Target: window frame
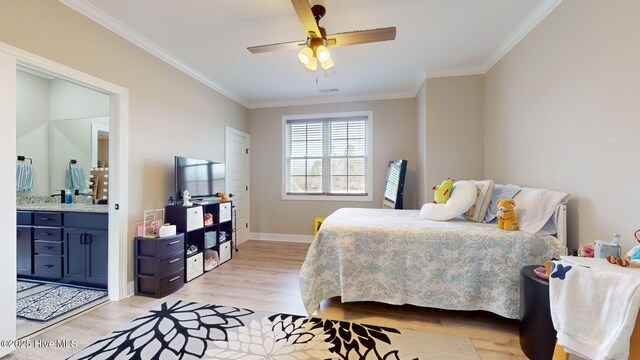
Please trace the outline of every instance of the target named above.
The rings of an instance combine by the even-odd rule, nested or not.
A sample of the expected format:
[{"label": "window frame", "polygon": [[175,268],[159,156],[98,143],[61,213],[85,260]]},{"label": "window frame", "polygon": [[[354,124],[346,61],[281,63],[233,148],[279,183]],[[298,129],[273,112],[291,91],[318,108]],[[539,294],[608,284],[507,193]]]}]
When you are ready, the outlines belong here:
[{"label": "window frame", "polygon": [[[296,115],[286,115],[282,117],[281,134],[282,145],[281,152],[281,165],[282,169],[281,186],[281,192],[282,200],[327,201],[373,202],[373,111],[356,111],[354,112],[324,113]],[[315,194],[291,194],[287,192],[288,167],[287,162],[287,121],[296,120],[306,121],[313,120],[318,120],[322,121],[340,118],[346,118],[350,117],[366,117],[366,150],[365,173],[365,195],[351,195],[347,194],[343,195]],[[323,174],[323,180],[325,176],[330,176],[330,174]],[[323,160],[327,157],[323,152]],[[323,140],[323,146],[328,146]]]}]

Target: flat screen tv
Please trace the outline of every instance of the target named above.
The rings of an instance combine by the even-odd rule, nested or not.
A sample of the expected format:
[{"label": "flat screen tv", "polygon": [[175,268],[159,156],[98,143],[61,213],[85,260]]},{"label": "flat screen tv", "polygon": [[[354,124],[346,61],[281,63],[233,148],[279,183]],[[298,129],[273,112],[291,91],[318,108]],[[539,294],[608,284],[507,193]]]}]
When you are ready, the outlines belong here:
[{"label": "flat screen tv", "polygon": [[175,156],[175,183],[176,199],[181,200],[184,190],[188,190],[192,199],[212,197],[221,192],[225,192],[225,164],[211,161]]},{"label": "flat screen tv", "polygon": [[405,178],[407,166],[407,160],[394,160],[389,162],[385,186],[383,202],[383,207],[388,207],[394,209],[403,209],[403,195]]}]

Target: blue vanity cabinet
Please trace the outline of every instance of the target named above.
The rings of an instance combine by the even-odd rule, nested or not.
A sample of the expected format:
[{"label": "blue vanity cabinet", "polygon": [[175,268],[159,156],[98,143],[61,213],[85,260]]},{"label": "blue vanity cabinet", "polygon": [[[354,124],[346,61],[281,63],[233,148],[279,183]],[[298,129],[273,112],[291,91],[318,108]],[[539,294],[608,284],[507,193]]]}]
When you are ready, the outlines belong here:
[{"label": "blue vanity cabinet", "polygon": [[27,211],[17,211],[17,274],[22,275],[31,276],[33,273],[33,253],[32,222],[32,213]]},{"label": "blue vanity cabinet", "polygon": [[107,288],[108,274],[108,215],[103,213],[65,213],[64,241],[65,252],[64,261],[64,282],[95,287]]}]

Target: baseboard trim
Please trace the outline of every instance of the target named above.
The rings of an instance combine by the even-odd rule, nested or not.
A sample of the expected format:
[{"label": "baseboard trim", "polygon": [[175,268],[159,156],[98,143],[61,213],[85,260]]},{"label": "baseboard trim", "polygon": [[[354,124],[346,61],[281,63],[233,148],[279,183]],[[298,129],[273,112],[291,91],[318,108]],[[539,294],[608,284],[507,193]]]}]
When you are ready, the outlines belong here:
[{"label": "baseboard trim", "polygon": [[315,237],[311,235],[285,234],[267,233],[257,233],[251,232],[249,235],[249,239],[253,240],[268,241],[296,242],[299,243],[311,243]]}]

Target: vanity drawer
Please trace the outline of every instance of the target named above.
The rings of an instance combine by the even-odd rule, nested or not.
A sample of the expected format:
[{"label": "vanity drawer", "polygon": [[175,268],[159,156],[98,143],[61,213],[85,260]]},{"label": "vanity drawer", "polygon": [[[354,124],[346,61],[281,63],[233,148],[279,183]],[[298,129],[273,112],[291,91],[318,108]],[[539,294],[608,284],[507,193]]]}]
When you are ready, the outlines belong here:
[{"label": "vanity drawer", "polygon": [[58,256],[46,255],[35,255],[34,258],[35,262],[34,271],[35,276],[56,279],[62,278],[62,274],[63,270],[62,265],[62,257]]},{"label": "vanity drawer", "polygon": [[80,213],[70,212],[65,214],[65,227],[95,228],[98,229],[108,229],[108,214],[104,213]]},{"label": "vanity drawer", "polygon": [[33,212],[33,225],[52,226],[62,226],[62,213],[42,212]]},{"label": "vanity drawer", "polygon": [[34,253],[41,255],[62,255],[63,253],[62,242],[49,241],[45,241],[36,240],[34,243]]},{"label": "vanity drawer", "polygon": [[32,223],[32,212],[28,211],[17,211],[17,225],[31,225]]},{"label": "vanity drawer", "polygon": [[34,240],[62,241],[62,228],[40,227],[34,227],[33,236]]}]

